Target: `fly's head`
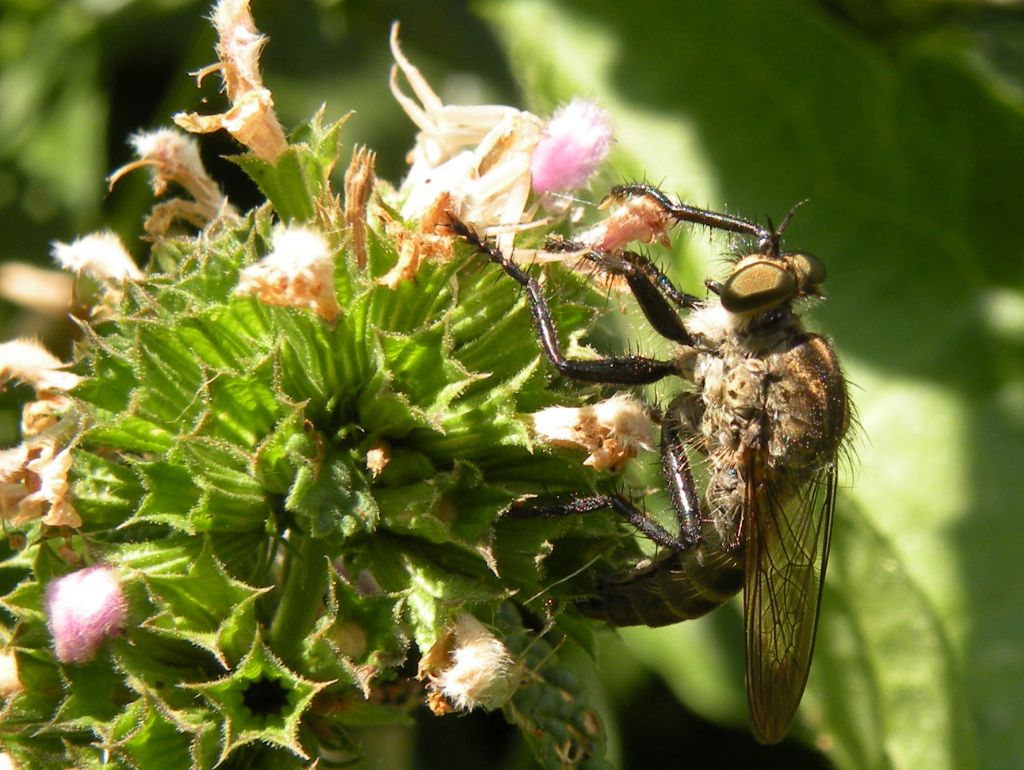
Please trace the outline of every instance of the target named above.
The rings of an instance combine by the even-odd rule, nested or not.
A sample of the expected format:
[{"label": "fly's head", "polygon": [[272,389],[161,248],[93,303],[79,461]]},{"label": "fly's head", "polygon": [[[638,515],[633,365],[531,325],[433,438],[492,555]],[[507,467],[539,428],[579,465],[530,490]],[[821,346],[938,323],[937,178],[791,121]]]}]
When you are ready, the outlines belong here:
[{"label": "fly's head", "polygon": [[794,300],[803,297],[820,295],[820,287],[826,277],[826,268],[820,260],[809,254],[797,252],[775,253],[751,253],[737,262],[728,278],[723,283],[709,282],[708,288],[719,296],[723,308],[733,314],[748,316],[759,315],[787,306]]}]

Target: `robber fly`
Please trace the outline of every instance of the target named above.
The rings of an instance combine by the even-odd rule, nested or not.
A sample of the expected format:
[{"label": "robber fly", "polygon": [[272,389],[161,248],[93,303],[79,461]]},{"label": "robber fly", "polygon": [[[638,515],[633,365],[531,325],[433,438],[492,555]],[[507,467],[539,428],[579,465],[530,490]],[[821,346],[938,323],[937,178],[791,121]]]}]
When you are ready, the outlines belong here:
[{"label": "robber fly", "polygon": [[[661,546],[659,554],[636,569],[599,580],[594,596],[579,604],[584,613],[616,624],[660,626],[702,616],[743,589],[748,707],[753,733],[761,743],[781,741],[801,700],[811,662],[828,555],[835,500],[837,459],[851,419],[846,383],[830,341],[805,330],[793,302],[817,294],[826,274],[824,264],[809,254],[781,250],[782,225],[777,229],[676,202],[648,184],[614,187],[606,201],[616,205],[618,211],[581,243],[561,244],[560,248],[578,248],[597,268],[625,280],[652,328],[679,346],[671,361],[631,355],[580,361],[563,357],[549,306],[538,281],[515,262],[464,228],[462,234],[525,289],[542,349],[557,371],[577,381],[638,386],[677,376],[690,385],[671,400],[661,415],[661,468],[678,525],[678,535],[666,530],[621,494],[576,496],[551,502],[529,501],[520,514],[554,516],[612,509]],[[622,248],[629,239],[660,240],[675,222],[694,223],[751,237],[755,248],[737,260],[723,283],[708,281],[708,299],[682,293],[646,257]],[[691,468],[691,456],[704,466],[706,486],[698,491]]]}]

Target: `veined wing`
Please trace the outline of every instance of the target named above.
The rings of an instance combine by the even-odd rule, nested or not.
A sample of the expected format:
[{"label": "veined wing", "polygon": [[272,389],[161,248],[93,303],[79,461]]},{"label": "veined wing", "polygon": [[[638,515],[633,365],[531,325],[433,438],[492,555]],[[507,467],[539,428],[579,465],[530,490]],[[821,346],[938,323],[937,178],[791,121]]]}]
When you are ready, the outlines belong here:
[{"label": "veined wing", "polygon": [[755,738],[762,743],[776,743],[782,739],[802,698],[811,662],[829,552],[836,493],[836,469],[833,462],[802,484],[778,469],[758,487],[757,467],[748,467],[747,509],[744,518],[745,558],[744,607],[746,650],[746,683],[749,714]]}]

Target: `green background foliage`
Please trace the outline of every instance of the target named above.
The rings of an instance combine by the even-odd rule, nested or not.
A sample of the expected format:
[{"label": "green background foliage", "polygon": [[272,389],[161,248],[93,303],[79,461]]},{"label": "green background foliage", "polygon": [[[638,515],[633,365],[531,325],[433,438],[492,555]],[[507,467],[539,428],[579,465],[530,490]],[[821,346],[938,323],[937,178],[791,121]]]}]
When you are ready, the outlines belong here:
[{"label": "green background foliage", "polygon": [[[814,309],[814,325],[833,337],[852,383],[860,421],[840,502],[820,640],[796,737],[825,751],[826,761],[795,748],[759,749],[743,741],[742,634],[735,606],[700,621],[658,630],[630,630],[608,641],[590,675],[607,696],[605,715],[623,767],[639,767],[664,757],[719,768],[749,763],[850,768],[1023,768],[1024,619],[1016,517],[1024,494],[1024,262],[1015,225],[1024,219],[1019,183],[1024,179],[1024,13],[1015,6],[926,2],[650,2],[495,0],[466,9],[461,3],[253,2],[256,23],[271,37],[263,68],[286,126],[296,125],[326,101],[329,118],[357,109],[345,129],[344,143],[367,142],[380,152],[380,173],[397,181],[414,131],[387,93],[386,26],[399,17],[405,49],[449,101],[517,103],[543,115],[576,93],[597,98],[611,113],[619,142],[606,180],[647,178],[690,202],[775,221],[806,199],[787,234],[787,243],[813,251],[829,265],[828,300]],[[170,113],[218,99],[213,78],[198,92],[185,74],[213,60],[204,3],[160,2],[13,4],[0,22],[0,259],[47,263],[48,245],[109,224],[132,237],[149,202],[141,174],[107,196],[102,176],[127,158],[126,135],[168,123]],[[473,765],[529,766],[526,753],[500,732],[500,718],[420,719],[415,738],[367,733],[367,750],[386,767],[430,767],[432,752],[451,768],[456,741]],[[692,291],[718,270],[725,243],[697,230],[679,237],[672,271]],[[68,326],[2,303],[3,338],[38,332],[60,354],[68,352]],[[209,164],[242,208],[256,201],[256,192],[219,155],[235,151],[227,139],[202,140]],[[0,440],[15,441],[17,388],[1,397]],[[656,342],[643,334],[632,344],[646,349]]]}]

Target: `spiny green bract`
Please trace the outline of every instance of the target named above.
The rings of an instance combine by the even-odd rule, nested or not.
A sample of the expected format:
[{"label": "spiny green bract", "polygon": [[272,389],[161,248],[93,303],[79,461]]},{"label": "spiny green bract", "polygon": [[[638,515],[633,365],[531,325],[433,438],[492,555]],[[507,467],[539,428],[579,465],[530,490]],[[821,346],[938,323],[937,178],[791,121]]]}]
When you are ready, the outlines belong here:
[{"label": "spiny green bract", "polygon": [[[547,378],[524,297],[501,272],[463,243],[449,261],[426,261],[412,280],[391,289],[378,282],[399,260],[395,242],[382,230],[370,229],[367,268],[357,268],[345,228],[330,229],[321,213],[337,145],[337,126],[324,130],[315,119],[276,168],[243,161],[272,202],[239,220],[214,223],[195,238],[165,239],[154,246],[147,279],[130,285],[112,317],[84,329],[76,370],[87,378],[75,392],[81,428],[74,442],[73,499],[85,525],[74,534],[28,529],[29,546],[4,562],[6,641],[16,651],[23,690],[9,699],[0,721],[0,744],[24,766],[46,768],[121,766],[152,770],[221,767],[297,767],[318,759],[324,766],[353,757],[352,728],[407,721],[424,696],[407,663],[439,641],[454,613],[472,610],[526,660],[524,684],[504,708],[545,767],[604,766],[601,726],[566,672],[561,671],[548,642],[567,634],[587,647],[591,628],[571,608],[572,581],[616,533],[608,521],[498,519],[518,494],[593,488],[598,481],[574,454],[532,447],[523,414],[573,397]],[[89,664],[60,666],[53,657],[43,615],[42,588],[69,570],[68,545],[81,560],[112,564],[124,580],[130,606],[128,627]],[[251,297],[232,296],[240,271],[267,253],[276,220],[302,215],[326,237],[335,254],[334,289],[343,313],[330,323],[309,310],[268,306]],[[558,297],[556,319],[566,340],[582,334],[600,298],[582,277],[555,270],[545,289]],[[376,447],[388,460],[376,477],[367,467],[367,454]],[[537,630],[553,615],[554,629],[546,639],[523,629],[523,616]]]}]

